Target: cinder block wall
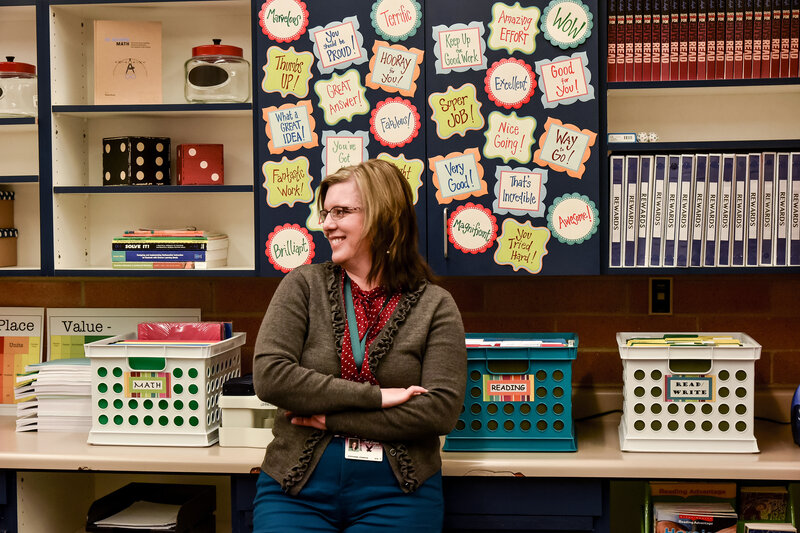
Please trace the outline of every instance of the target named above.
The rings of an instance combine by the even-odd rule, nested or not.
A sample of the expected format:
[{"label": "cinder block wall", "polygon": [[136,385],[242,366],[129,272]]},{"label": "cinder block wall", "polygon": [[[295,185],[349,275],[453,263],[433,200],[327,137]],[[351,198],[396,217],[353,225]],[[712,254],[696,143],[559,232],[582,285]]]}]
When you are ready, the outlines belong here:
[{"label": "cinder block wall", "polygon": [[[580,338],[579,356],[573,366],[575,384],[586,387],[621,386],[621,365],[615,343],[616,331],[745,331],[763,345],[762,358],[756,363],[758,387],[784,387],[800,385],[800,274],[772,273],[752,274],[713,274],[673,276],[673,316],[648,316],[649,276],[613,275],[582,277],[487,277],[445,278],[441,283],[452,292],[461,310],[467,332],[562,331],[577,332]],[[244,353],[244,371],[250,371],[254,341],[261,319],[278,282],[277,278],[6,278],[0,278],[0,307],[23,306],[50,307],[200,307],[204,319],[233,321],[236,330],[246,332],[248,340]]]}]

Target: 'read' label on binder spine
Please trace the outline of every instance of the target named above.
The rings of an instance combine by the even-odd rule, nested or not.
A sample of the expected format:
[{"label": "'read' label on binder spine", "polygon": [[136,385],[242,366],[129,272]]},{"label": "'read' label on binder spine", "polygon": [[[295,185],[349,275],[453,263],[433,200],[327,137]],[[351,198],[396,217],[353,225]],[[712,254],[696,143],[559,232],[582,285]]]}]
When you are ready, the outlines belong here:
[{"label": "'read' label on binder spine", "polygon": [[679,57],[678,80],[685,80],[689,79],[688,75],[689,47],[689,22],[690,0],[680,0],[679,27]]},{"label": "'read' label on binder spine", "polygon": [[707,42],[708,7],[707,0],[698,0],[698,4],[697,43],[697,55],[696,80],[706,80],[706,64]]},{"label": "'read' label on binder spine", "polygon": [[734,79],[742,79],[744,70],[744,4],[745,0],[736,0],[735,13],[734,40]]},{"label": "'read' label on binder spine", "polygon": [[753,58],[753,46],[754,24],[754,14],[753,10],[754,0],[745,0],[744,24],[743,35],[744,42],[743,47],[743,78],[748,79],[752,78]]},{"label": "'read' label on binder spine", "polygon": [[790,27],[789,65],[789,77],[796,77],[800,76],[800,0],[792,0],[792,5]]},{"label": "'read' label on binder spine", "polygon": [[698,58],[698,0],[690,0],[689,5],[688,22],[689,26],[688,31],[688,80],[697,80]]},{"label": "'read' label on binder spine", "polygon": [[763,0],[754,0],[753,4],[754,8],[753,13],[753,37],[752,44],[753,48],[752,53],[752,69],[751,78],[761,78],[761,72],[762,39],[763,25]]},{"label": "'read' label on binder spine", "polygon": [[642,29],[643,27],[642,38],[643,47],[642,54],[642,81],[651,81],[653,78],[652,74],[653,56],[653,15],[652,17],[653,4],[653,0],[643,0],[643,16]]}]

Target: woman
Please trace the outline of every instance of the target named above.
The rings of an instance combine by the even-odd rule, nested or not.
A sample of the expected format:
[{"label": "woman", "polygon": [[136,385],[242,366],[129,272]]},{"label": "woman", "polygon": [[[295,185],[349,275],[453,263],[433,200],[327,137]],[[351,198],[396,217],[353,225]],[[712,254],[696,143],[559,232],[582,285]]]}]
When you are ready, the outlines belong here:
[{"label": "woman", "polygon": [[394,164],[371,159],[359,165],[343,168],[322,180],[318,203],[321,224],[332,249],[332,262],[296,268],[282,280],[271,301],[255,343],[254,382],[258,397],[281,408],[262,466],[255,499],[254,526],[255,532],[324,531],[370,532],[375,531],[441,531],[443,514],[439,436],[451,432],[462,406],[466,376],[466,354],[463,325],[457,307],[447,291],[431,283],[432,273],[418,251],[417,225],[411,188]]}]

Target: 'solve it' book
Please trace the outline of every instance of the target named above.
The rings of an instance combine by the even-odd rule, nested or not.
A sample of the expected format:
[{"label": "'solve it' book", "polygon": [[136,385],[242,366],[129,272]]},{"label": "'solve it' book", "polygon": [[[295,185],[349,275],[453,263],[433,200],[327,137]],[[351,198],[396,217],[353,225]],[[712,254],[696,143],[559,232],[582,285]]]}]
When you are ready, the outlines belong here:
[{"label": "'solve it' book", "polygon": [[790,159],[790,182],[791,186],[790,207],[790,219],[789,265],[794,266],[800,265],[800,152],[792,152]]},{"label": "'solve it' book", "polygon": [[94,105],[158,104],[162,103],[162,61],[161,22],[126,20],[94,20]]},{"label": "'solve it' book", "polygon": [[636,266],[640,267],[644,267],[648,266],[649,256],[649,248],[648,246],[651,221],[650,222],[652,196],[651,192],[653,168],[654,159],[652,155],[640,155],[639,176],[638,201],[638,233],[636,249]]},{"label": "'solve it' book", "polygon": [[691,225],[690,266],[695,267],[699,267],[703,266],[705,236],[704,235],[707,201],[707,174],[708,155],[704,154],[695,154],[694,190]]},{"label": "'solve it' book", "polygon": [[649,266],[654,267],[659,267],[662,265],[665,203],[666,193],[666,180],[668,161],[665,155],[655,155],[654,173],[652,183],[652,228],[650,242],[650,253]]},{"label": "'solve it' book", "polygon": [[670,155],[668,159],[666,204],[665,213],[663,266],[668,267],[674,267],[676,259],[677,233],[680,188],[680,156],[676,155]]},{"label": "'solve it' book", "polygon": [[624,168],[624,156],[611,156],[610,161],[611,188],[610,201],[610,234],[609,267],[622,267],[622,262],[621,255],[623,232],[622,222],[624,201],[623,196]]},{"label": "'solve it' book", "polygon": [[789,237],[790,215],[790,184],[789,180],[790,168],[790,153],[778,153],[776,159],[776,172],[777,192],[775,206],[776,213],[775,220],[776,231],[775,232],[775,241],[774,264],[777,266],[783,266],[787,265],[787,258]]},{"label": "'solve it' book", "polygon": [[723,154],[720,194],[720,201],[718,217],[717,262],[717,266],[730,266],[731,244],[731,233],[733,209],[733,182],[735,166],[735,154]]},{"label": "'solve it' book", "polygon": [[677,232],[676,255],[676,266],[681,267],[688,267],[689,263],[689,253],[691,222],[692,197],[694,166],[694,154],[682,154],[681,160],[678,223]]},{"label": "'solve it' book", "polygon": [[708,159],[707,198],[706,206],[705,239],[704,257],[703,266],[712,267],[716,265],[717,237],[718,216],[719,208],[719,186],[722,154],[709,154]]},{"label": "'solve it' book", "polygon": [[759,266],[769,266],[773,265],[776,243],[775,207],[777,194],[777,182],[775,173],[776,153],[772,152],[761,153],[760,189],[761,193],[760,204],[761,216]]},{"label": "'solve it' book", "polygon": [[760,261],[759,256],[759,231],[761,222],[759,217],[760,197],[763,193],[760,189],[761,157],[761,153],[752,153],[748,155],[748,185],[746,202],[747,206],[746,217],[746,222],[747,230],[746,237],[745,264],[748,266],[758,266]]},{"label": "'solve it' book", "polygon": [[636,262],[637,222],[637,208],[638,170],[639,160],[638,156],[630,155],[625,156],[625,208],[623,258],[623,266],[628,267],[634,267]]},{"label": "'solve it' book", "polygon": [[748,157],[747,154],[736,154],[735,159],[735,165],[733,199],[732,236],[732,249],[731,266],[744,266],[745,262],[745,240],[746,234],[747,202],[747,161]]}]

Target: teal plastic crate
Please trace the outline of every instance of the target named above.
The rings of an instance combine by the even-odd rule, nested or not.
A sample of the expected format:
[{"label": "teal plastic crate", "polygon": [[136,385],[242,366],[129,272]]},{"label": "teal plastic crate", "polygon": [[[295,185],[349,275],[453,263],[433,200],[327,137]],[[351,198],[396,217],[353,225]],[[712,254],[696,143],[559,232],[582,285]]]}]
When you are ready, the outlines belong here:
[{"label": "teal plastic crate", "polygon": [[[468,376],[464,405],[455,429],[446,437],[443,449],[449,451],[577,451],[577,446],[572,416],[572,362],[576,357],[579,337],[573,333],[514,333],[492,334],[469,333],[467,337]],[[534,345],[535,341],[542,341],[540,345]]]}]

